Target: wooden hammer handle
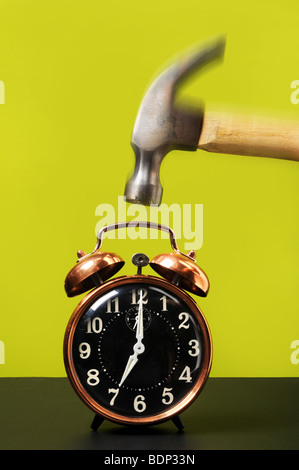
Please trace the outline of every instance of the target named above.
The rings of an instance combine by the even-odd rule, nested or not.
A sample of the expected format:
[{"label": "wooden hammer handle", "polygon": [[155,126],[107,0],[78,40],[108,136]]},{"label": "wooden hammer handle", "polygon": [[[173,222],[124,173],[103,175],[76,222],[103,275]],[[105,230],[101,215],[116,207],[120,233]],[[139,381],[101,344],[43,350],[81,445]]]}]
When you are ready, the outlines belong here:
[{"label": "wooden hammer handle", "polygon": [[200,138],[198,144],[198,148],[211,152],[238,155],[257,156],[293,160],[299,161],[299,123],[288,121],[284,121],[260,118],[225,114],[226,113],[205,112],[203,126]]}]

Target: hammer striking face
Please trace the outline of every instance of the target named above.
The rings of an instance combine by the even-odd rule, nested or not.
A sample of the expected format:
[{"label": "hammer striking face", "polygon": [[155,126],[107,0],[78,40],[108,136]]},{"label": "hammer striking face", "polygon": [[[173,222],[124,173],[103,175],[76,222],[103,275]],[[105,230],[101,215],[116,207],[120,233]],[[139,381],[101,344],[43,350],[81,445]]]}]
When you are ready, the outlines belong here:
[{"label": "hammer striking face", "polygon": [[178,107],[175,103],[176,91],[183,81],[194,72],[214,60],[222,58],[224,54],[225,39],[217,39],[171,65],[158,76],[146,93],[140,107],[133,131],[131,143],[134,150],[136,159],[134,173],[126,184],[125,193],[127,202],[149,205],[160,205],[162,197],[162,187],[160,182],[159,173],[161,162],[167,153],[175,149],[192,150],[202,149],[210,152],[252,156],[256,156],[295,160],[299,161],[299,124],[258,118],[256,116],[248,117],[206,112],[203,108]]}]

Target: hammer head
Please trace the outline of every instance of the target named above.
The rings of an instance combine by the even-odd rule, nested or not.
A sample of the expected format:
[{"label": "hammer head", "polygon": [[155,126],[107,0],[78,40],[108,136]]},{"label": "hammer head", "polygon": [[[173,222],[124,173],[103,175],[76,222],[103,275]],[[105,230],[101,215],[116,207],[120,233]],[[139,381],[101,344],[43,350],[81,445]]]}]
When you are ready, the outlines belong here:
[{"label": "hammer head", "polygon": [[159,174],[161,162],[166,154],[172,150],[179,149],[196,151],[202,127],[203,117],[203,107],[199,108],[181,107],[175,105],[175,97],[178,86],[196,70],[203,67],[211,61],[222,57],[224,53],[225,40],[221,38],[216,40],[209,44],[205,45],[171,65],[162,72],[151,85],[146,93],[140,106],[133,131],[131,142],[136,158],[134,173],[127,182],[125,190],[125,195],[127,202],[149,205],[159,205],[161,202],[163,189],[160,182]]}]

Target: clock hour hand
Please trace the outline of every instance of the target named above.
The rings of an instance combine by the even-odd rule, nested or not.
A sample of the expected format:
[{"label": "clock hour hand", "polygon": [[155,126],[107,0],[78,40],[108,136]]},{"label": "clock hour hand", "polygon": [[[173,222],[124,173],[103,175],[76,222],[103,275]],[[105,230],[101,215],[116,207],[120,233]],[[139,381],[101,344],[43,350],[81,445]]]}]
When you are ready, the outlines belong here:
[{"label": "clock hour hand", "polygon": [[134,352],[129,358],[124,372],[120,382],[119,387],[121,386],[131,371],[138,361],[138,356],[142,353],[144,352],[145,348],[142,342],[141,341],[137,341],[137,342],[134,346]]},{"label": "clock hour hand", "polygon": [[121,386],[131,371],[138,361],[137,354],[134,354],[130,356],[128,361],[124,372],[120,382],[119,384],[119,388]]}]

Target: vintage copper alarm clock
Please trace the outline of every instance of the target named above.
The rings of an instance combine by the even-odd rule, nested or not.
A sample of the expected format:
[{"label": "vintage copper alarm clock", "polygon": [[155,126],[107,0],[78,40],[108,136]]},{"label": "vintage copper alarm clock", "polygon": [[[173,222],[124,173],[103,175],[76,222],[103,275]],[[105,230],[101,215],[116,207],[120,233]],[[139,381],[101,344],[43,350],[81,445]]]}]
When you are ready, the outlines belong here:
[{"label": "vintage copper alarm clock", "polygon": [[[95,414],[92,427],[95,431],[104,419],[123,425],[154,425],[170,419],[182,430],[183,425],[179,415],[195,400],[206,382],[210,371],[212,356],[211,336],[207,322],[194,300],[185,290],[202,297],[207,295],[210,284],[206,275],[195,262],[195,253],[191,252],[186,255],[179,251],[173,230],[163,225],[137,221],[135,225],[169,232],[173,252],[159,255],[150,261],[146,254],[138,253],[131,258],[138,270],[135,275],[112,278],[125,264],[118,254],[100,251],[104,232],[132,226],[133,222],[124,222],[106,226],[99,231],[95,250],[89,254],[79,251],[77,264],[68,274],[65,281],[66,294],[71,297],[91,290],[78,305],[71,317],[66,329],[64,341],[64,360],[68,377],[76,393]],[[142,274],[142,268],[148,264],[161,277]]]}]

